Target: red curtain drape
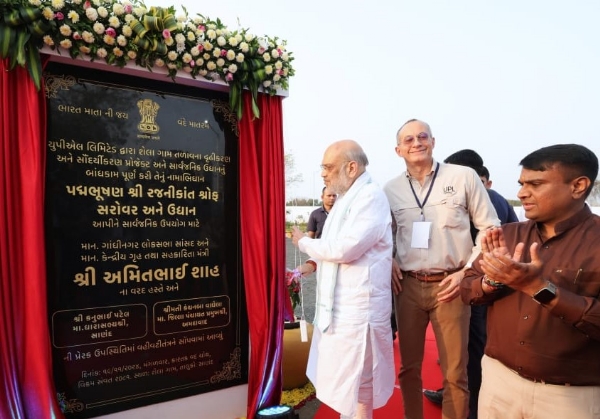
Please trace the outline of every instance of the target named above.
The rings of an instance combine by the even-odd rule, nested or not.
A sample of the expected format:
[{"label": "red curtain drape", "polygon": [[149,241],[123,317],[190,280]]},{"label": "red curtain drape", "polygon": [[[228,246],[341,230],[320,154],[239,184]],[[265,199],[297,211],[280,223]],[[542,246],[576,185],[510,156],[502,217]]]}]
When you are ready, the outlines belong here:
[{"label": "red curtain drape", "polygon": [[282,112],[282,97],[258,94],[258,104],[261,114],[260,119],[253,118],[249,92],[244,92],[243,116],[239,123],[240,183],[241,229],[242,254],[250,332],[250,363],[247,418],[254,418],[258,409],[280,403],[282,387],[281,367],[284,302],[288,297],[284,284],[285,262],[285,190]]},{"label": "red curtain drape", "polygon": [[47,314],[43,207],[44,191],[45,132],[45,102],[42,92],[37,91],[26,70],[20,67],[8,72],[8,60],[0,60],[0,187],[0,301],[0,417],[14,419],[63,417],[55,401],[51,367],[51,358]]}]

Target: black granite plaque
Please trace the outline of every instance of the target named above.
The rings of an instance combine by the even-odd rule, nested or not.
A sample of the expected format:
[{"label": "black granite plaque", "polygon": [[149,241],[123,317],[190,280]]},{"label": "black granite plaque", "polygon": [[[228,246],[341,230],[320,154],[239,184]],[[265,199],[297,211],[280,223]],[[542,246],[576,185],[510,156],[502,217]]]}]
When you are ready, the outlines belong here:
[{"label": "black granite plaque", "polygon": [[51,63],[45,75],[47,100],[46,238],[49,319],[53,352],[53,371],[59,402],[66,417],[81,419],[247,383],[248,333],[240,255],[238,173],[238,142],[235,119],[227,105],[227,94],[180,86],[167,79],[163,82]]}]

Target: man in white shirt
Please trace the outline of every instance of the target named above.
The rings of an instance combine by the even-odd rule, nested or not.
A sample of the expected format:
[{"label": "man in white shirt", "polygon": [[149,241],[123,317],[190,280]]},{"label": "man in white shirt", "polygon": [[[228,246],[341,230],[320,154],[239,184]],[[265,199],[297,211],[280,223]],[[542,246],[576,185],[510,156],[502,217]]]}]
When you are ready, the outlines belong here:
[{"label": "man in white shirt", "polygon": [[363,150],[354,140],[343,140],[329,145],[323,157],[321,174],[328,189],[338,194],[338,198],[327,218],[321,239],[311,239],[295,227],[292,242],[312,258],[298,268],[302,274],[313,273],[318,266],[316,315],[307,371],[307,375],[314,385],[319,399],[341,414],[341,419],[371,419],[373,410],[386,404],[392,393],[395,381],[392,336],[390,324],[391,306],[391,285],[389,279],[392,261],[392,239],[390,210],[385,196],[379,186],[374,183],[366,169],[368,160]]}]

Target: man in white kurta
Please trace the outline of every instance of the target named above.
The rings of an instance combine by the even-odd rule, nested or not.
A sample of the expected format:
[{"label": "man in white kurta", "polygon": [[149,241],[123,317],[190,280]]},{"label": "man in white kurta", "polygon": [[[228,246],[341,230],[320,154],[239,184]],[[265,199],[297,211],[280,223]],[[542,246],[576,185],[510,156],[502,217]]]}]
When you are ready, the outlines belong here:
[{"label": "man in white kurta", "polygon": [[[368,160],[361,147],[355,141],[345,140],[331,145],[325,153],[321,167],[325,184],[340,195],[328,217],[320,239],[311,239],[295,228],[293,242],[318,265],[315,325],[306,374],[314,385],[319,399],[341,414],[342,419],[350,418],[371,419],[373,409],[385,405],[393,392],[395,377],[391,324],[391,289],[392,241],[390,209],[386,196],[365,170]],[[298,267],[303,274],[314,271],[314,262]]]}]

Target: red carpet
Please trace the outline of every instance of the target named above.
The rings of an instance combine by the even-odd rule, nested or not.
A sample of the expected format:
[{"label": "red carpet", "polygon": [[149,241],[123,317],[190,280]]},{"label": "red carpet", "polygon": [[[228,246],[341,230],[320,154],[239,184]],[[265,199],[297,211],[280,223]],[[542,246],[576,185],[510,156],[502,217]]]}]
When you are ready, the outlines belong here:
[{"label": "red carpet", "polygon": [[[432,389],[436,389],[441,387],[442,379],[441,371],[437,362],[438,355],[435,340],[431,326],[427,330],[423,368],[423,384],[425,388]],[[374,419],[400,419],[404,418],[401,392],[398,385],[398,380],[396,380],[396,387],[392,396],[385,406],[374,411]],[[441,408],[424,399],[424,419],[441,419]],[[339,413],[337,413],[326,405],[321,405],[313,419],[339,419]],[[399,360],[398,339],[394,343],[394,348],[396,371],[399,371]]]}]

